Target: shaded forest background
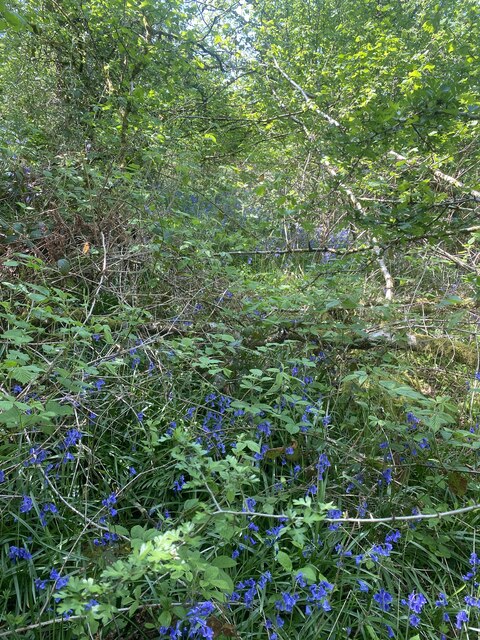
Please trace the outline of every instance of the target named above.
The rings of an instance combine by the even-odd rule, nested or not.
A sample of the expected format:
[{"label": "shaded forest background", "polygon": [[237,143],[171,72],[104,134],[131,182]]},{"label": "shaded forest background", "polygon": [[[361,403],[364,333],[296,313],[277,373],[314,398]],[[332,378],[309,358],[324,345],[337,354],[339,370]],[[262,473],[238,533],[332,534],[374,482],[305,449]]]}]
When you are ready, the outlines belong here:
[{"label": "shaded forest background", "polygon": [[477,638],[480,632],[477,553],[480,356],[479,81],[480,6],[473,0],[254,0],[248,1],[0,0],[0,372],[0,638],[210,639]]}]

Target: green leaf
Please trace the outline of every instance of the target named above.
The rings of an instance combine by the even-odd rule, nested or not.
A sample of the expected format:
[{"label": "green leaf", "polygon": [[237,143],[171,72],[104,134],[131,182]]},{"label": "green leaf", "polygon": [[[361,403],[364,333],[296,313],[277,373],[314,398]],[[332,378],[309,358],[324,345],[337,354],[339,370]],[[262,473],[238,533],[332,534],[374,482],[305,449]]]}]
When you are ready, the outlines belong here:
[{"label": "green leaf", "polygon": [[224,569],[225,568],[232,568],[236,566],[236,561],[232,558],[228,556],[218,556],[211,561],[214,566],[220,568]]},{"label": "green leaf", "polygon": [[10,11],[4,8],[4,5],[0,5],[0,13],[1,15],[9,26],[13,27],[14,30],[18,31],[23,29],[27,27],[27,23],[22,17],[17,14]]},{"label": "green leaf", "polygon": [[[22,384],[27,384],[32,381],[36,379],[43,370],[35,365],[25,365],[27,366],[15,367],[10,372],[11,377],[17,381]],[[74,411],[69,407],[70,411],[69,415]]]},{"label": "green leaf", "polygon": [[33,338],[20,329],[13,329],[5,332],[0,336],[3,340],[7,340],[14,343],[15,345],[19,345],[28,343],[33,341]]},{"label": "green leaf", "polygon": [[293,568],[292,562],[289,555],[283,551],[279,551],[277,555],[277,560],[284,569],[289,573],[292,571],[292,566]]},{"label": "green leaf", "polygon": [[311,583],[315,583],[317,579],[317,572],[315,568],[311,565],[308,565],[298,570],[297,574],[301,573],[307,582]]}]

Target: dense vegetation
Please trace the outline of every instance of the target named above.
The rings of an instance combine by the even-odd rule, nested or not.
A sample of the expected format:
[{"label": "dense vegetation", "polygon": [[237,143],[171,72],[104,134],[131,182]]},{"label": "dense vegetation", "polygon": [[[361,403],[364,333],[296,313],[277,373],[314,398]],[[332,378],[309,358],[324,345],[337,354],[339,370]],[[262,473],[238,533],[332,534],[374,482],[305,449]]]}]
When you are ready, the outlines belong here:
[{"label": "dense vegetation", "polygon": [[277,640],[477,638],[480,631],[479,557],[477,553],[480,429],[480,351],[477,338],[480,310],[479,62],[480,6],[476,0],[93,0],[0,0],[0,276],[0,638],[209,639],[231,638]]}]

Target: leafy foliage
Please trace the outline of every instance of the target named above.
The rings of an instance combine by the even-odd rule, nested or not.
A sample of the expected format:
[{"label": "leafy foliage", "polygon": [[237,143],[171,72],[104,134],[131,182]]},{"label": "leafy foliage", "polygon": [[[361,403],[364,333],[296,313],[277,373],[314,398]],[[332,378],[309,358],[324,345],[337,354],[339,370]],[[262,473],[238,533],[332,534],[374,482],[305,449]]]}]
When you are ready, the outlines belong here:
[{"label": "leafy foliage", "polygon": [[1,511],[0,637],[49,638],[412,638],[472,637],[479,623],[476,539],[479,447],[478,268],[478,6],[473,2],[272,2],[254,3],[147,1],[0,2],[2,105],[0,203],[1,293],[0,308],[0,467]]}]

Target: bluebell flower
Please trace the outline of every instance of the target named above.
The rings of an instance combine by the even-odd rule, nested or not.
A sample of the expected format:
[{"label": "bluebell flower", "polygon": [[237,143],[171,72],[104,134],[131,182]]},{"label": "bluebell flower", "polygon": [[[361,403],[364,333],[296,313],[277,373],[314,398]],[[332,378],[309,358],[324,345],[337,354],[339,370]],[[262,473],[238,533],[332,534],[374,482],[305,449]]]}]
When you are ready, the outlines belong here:
[{"label": "bluebell flower", "polygon": [[103,499],[102,500],[102,505],[105,507],[109,507],[113,505],[114,504],[116,504],[117,500],[115,493],[111,493],[107,498]]},{"label": "bluebell flower", "polygon": [[393,598],[391,594],[382,588],[373,596],[373,600],[377,603],[381,610],[385,611],[385,612],[389,611]]},{"label": "bluebell flower", "polygon": [[331,422],[331,416],[329,415],[325,415],[322,419],[322,423],[325,427],[329,425]]},{"label": "bluebell flower", "polygon": [[96,388],[99,392],[105,384],[105,380],[102,379],[98,379],[95,383]]},{"label": "bluebell flower", "polygon": [[240,554],[240,550],[238,548],[234,550],[231,555],[232,559],[234,559],[238,558]]},{"label": "bluebell flower", "polygon": [[413,615],[410,615],[409,620],[410,625],[414,627],[418,627],[421,621],[421,620],[419,616],[415,614],[411,614]]},{"label": "bluebell flower", "polygon": [[23,463],[25,467],[32,465],[40,464],[45,461],[45,460],[50,454],[50,452],[44,449],[40,448],[32,447],[29,452],[31,456]]},{"label": "bluebell flower", "polygon": [[438,607],[444,607],[448,605],[448,603],[446,595],[443,593],[439,593],[438,599],[436,600],[435,605]]},{"label": "bluebell flower", "polygon": [[467,623],[469,621],[469,617],[468,613],[464,610],[460,610],[457,614],[456,618],[456,622],[455,625],[457,629],[461,630],[463,625],[463,623]]},{"label": "bluebell flower", "polygon": [[176,421],[172,421],[169,426],[165,433],[166,436],[170,436],[173,435],[174,432],[177,426],[177,425]]},{"label": "bluebell flower", "polygon": [[387,625],[386,626],[387,634],[388,638],[394,638],[395,636],[394,632],[391,626]]},{"label": "bluebell flower", "polygon": [[130,476],[134,476],[138,474],[137,473],[136,469],[132,466],[130,466],[128,470]]},{"label": "bluebell flower", "polygon": [[305,587],[306,585],[307,584],[303,575],[300,571],[295,577],[295,582],[301,587]]},{"label": "bluebell flower", "polygon": [[34,582],[35,588],[38,590],[44,590],[46,589],[47,581],[45,580],[41,580],[40,578],[36,578]]},{"label": "bluebell flower", "polygon": [[260,423],[259,423],[257,427],[257,433],[259,437],[263,434],[266,438],[270,437],[271,433],[271,423],[268,421],[264,421]]},{"label": "bluebell flower", "polygon": [[5,481],[5,472],[2,470],[0,470],[0,483],[6,482]]},{"label": "bluebell flower", "polygon": [[24,495],[19,509],[21,513],[25,513],[30,511],[33,507],[33,503],[32,499],[28,496]]},{"label": "bluebell flower", "polygon": [[92,339],[97,342],[99,341],[101,337],[100,334],[96,333],[95,332],[92,336]]},{"label": "bluebell flower", "polygon": [[15,563],[18,559],[31,560],[32,556],[28,550],[24,548],[20,548],[16,546],[12,545],[9,548],[9,557],[11,561]]},{"label": "bluebell flower", "polygon": [[184,475],[182,474],[178,479],[174,481],[173,486],[173,490],[178,493],[182,490],[186,483]]},{"label": "bluebell flower", "polygon": [[365,517],[368,509],[368,504],[366,500],[364,499],[363,499],[358,508],[358,517],[363,518]]},{"label": "bluebell flower", "polygon": [[115,533],[105,532],[105,533],[100,539],[96,538],[92,541],[95,546],[105,546],[111,544],[112,544],[117,541],[118,541],[118,535]]},{"label": "bluebell flower", "polygon": [[243,509],[244,511],[253,512],[255,511],[256,501],[254,498],[248,498],[245,500],[246,508]]},{"label": "bluebell flower", "polygon": [[318,492],[318,488],[316,484],[313,484],[308,487],[306,492],[305,495],[307,497],[316,495]]},{"label": "bluebell flower", "polygon": [[282,523],[271,528],[266,530],[266,534],[274,538],[274,540],[278,539],[282,530],[284,529],[284,525]]},{"label": "bluebell flower", "polygon": [[323,453],[319,455],[319,457],[318,461],[316,465],[316,466],[318,474],[318,478],[319,480],[323,480],[323,474],[325,473],[326,469],[330,467],[331,465],[327,455]]},{"label": "bluebell flower", "polygon": [[294,607],[300,598],[299,594],[291,594],[288,592],[281,592],[282,600],[276,601],[274,606],[280,611],[290,613],[292,612]]},{"label": "bluebell flower", "polygon": [[378,544],[373,545],[370,551],[370,556],[374,562],[379,562],[379,556],[385,557],[389,557],[391,552],[393,548],[392,544],[388,543]]},{"label": "bluebell flower", "polygon": [[[342,516],[342,511],[338,509],[330,509],[327,513],[327,517],[333,519],[340,519]],[[340,527],[340,523],[339,522],[329,523],[328,529],[333,531],[338,529]]]},{"label": "bluebell flower", "polygon": [[85,608],[88,612],[90,610],[95,606],[99,605],[99,603],[96,599],[92,598],[85,604]]},{"label": "bluebell flower", "polygon": [[344,557],[351,557],[352,555],[352,551],[350,550],[344,551],[344,547],[341,543],[337,543],[335,546],[335,550],[337,554],[341,555]]},{"label": "bluebell flower", "polygon": [[427,601],[426,597],[422,593],[418,593],[412,592],[408,597],[408,605],[409,609],[415,613],[419,614],[422,610]]},{"label": "bluebell flower", "polygon": [[69,576],[63,576],[58,579],[55,584],[55,588],[56,590],[60,590],[69,583]]},{"label": "bluebell flower", "polygon": [[265,571],[260,577],[258,581],[258,586],[260,589],[264,589],[267,583],[272,581],[272,576],[270,571]]},{"label": "bluebell flower", "polygon": [[382,473],[383,482],[387,485],[387,486],[391,484],[392,480],[392,469],[390,468],[386,468]]},{"label": "bluebell flower", "polygon": [[412,412],[408,412],[406,416],[407,420],[408,423],[414,428],[419,424],[420,420],[420,419],[415,416]]},{"label": "bluebell flower", "polygon": [[465,603],[469,606],[471,606],[476,608],[480,608],[480,600],[470,595],[468,595],[464,597],[464,599]]},{"label": "bluebell flower", "polygon": [[397,542],[400,540],[401,536],[401,532],[397,529],[393,531],[392,531],[386,535],[385,540],[386,543],[392,543]]},{"label": "bluebell flower", "polygon": [[251,608],[254,599],[256,595],[256,585],[255,580],[251,579],[245,581],[246,590],[243,596],[243,600],[246,608],[248,609]]},{"label": "bluebell flower", "polygon": [[68,448],[77,444],[82,438],[82,433],[76,429],[72,428],[74,429],[69,429],[66,433],[63,444],[64,448]]}]

